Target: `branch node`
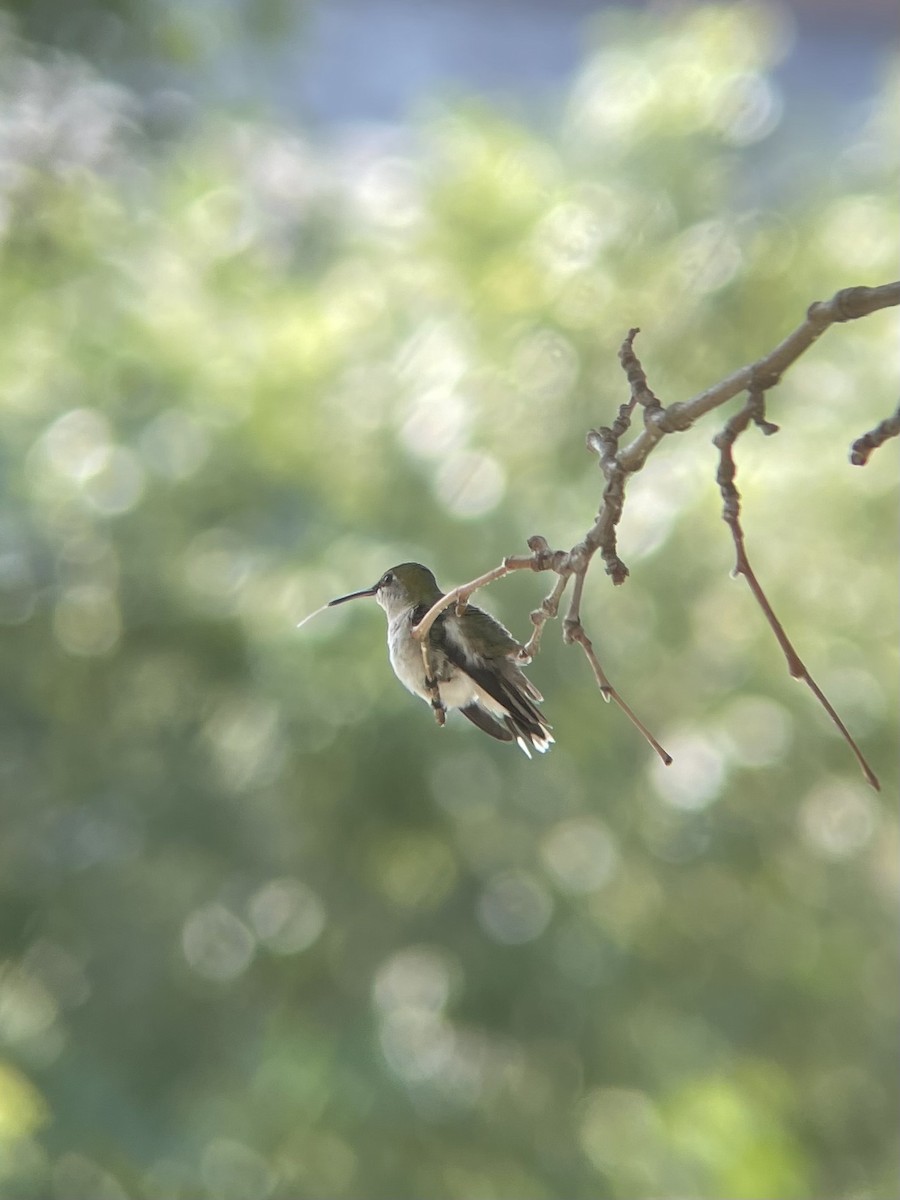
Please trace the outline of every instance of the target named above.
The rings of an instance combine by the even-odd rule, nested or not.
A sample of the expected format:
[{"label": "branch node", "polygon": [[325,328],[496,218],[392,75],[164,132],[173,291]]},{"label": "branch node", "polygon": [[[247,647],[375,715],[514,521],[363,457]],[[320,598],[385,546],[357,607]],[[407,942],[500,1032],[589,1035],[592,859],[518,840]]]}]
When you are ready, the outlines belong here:
[{"label": "branch node", "polygon": [[750,418],[766,437],[779,432],[780,426],[767,420],[765,408],[766,400],[765,393],[767,388],[781,381],[778,377],[772,376],[770,383],[760,383],[755,376],[749,392],[747,404],[750,412]]},{"label": "branch node", "polygon": [[751,368],[749,383],[747,389],[751,395],[761,395],[779,385],[782,377],[780,371],[760,365],[756,365]]},{"label": "branch node", "polygon": [[851,447],[850,462],[854,465],[862,466],[866,464],[872,452],[890,439],[900,434],[900,405],[895,413],[881,422],[874,428],[855,441]]},{"label": "branch node", "polygon": [[608,556],[603,553],[606,573],[612,580],[613,584],[617,586],[623,584],[630,575],[630,570],[620,558],[615,554]]},{"label": "branch node", "polygon": [[664,411],[661,402],[649,387],[645,371],[633,347],[635,337],[640,332],[638,328],[632,328],[625,337],[619,351],[620,362],[630,386],[631,399],[629,404],[620,409],[620,419],[623,413],[623,409],[627,408],[629,415],[636,403],[644,407],[644,420],[645,428],[653,426]]},{"label": "branch node", "polygon": [[854,318],[857,309],[861,301],[865,299],[865,294],[869,289],[862,287],[852,287],[842,289],[835,294],[832,303],[836,314],[834,320],[838,322],[845,322]]},{"label": "branch node", "polygon": [[567,565],[570,572],[579,575],[583,574],[586,569],[590,559],[590,555],[587,545],[583,542],[579,542],[574,545],[568,553],[567,558]]}]

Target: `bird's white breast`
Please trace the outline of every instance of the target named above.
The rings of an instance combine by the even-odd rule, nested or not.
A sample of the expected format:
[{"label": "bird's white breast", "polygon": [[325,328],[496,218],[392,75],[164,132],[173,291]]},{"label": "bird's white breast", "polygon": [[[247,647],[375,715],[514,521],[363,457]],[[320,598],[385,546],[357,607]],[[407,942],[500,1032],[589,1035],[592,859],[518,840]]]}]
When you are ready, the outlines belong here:
[{"label": "bird's white breast", "polygon": [[406,688],[414,694],[428,698],[424,685],[425,673],[420,643],[413,638],[410,631],[411,608],[390,618],[388,626],[388,643],[390,662],[397,677]]},{"label": "bird's white breast", "polygon": [[[388,646],[391,665],[398,678],[409,691],[430,702],[431,698],[425,686],[425,671],[421,643],[412,637],[410,626],[412,613],[411,609],[390,619],[388,629]],[[441,700],[447,709],[466,706],[481,697],[481,691],[466,674],[448,663],[445,655],[441,654],[433,665],[440,680],[439,689]]]}]

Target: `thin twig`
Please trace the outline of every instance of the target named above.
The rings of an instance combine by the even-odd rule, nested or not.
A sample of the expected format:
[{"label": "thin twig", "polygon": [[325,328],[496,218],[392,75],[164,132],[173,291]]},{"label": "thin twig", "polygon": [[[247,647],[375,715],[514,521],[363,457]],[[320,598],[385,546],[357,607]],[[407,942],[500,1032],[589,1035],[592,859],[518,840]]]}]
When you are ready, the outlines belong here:
[{"label": "thin twig", "polygon": [[572,625],[567,619],[565,626],[565,637],[568,642],[580,644],[591,667],[604,700],[613,700],[649,743],[666,766],[671,765],[673,758],[660,744],[621,696],[610,682],[598,660],[592,644],[580,621]]},{"label": "thin twig", "polygon": [[595,653],[593,645],[584,628],[581,618],[581,604],[589,559],[586,559],[580,569],[574,572],[574,584],[568,612],[564,621],[563,632],[564,641],[569,644],[580,644],[592,669],[603,698],[606,702],[613,700],[659,755],[665,765],[671,765],[672,757],[660,744],[608,680]]},{"label": "thin twig", "polygon": [[531,612],[530,618],[534,627],[531,637],[523,649],[521,658],[529,660],[536,656],[539,650],[544,626],[548,619],[556,618],[559,610],[559,605],[569,581],[570,576],[566,574],[559,574],[551,593],[543,600],[540,608]]},{"label": "thin twig", "polygon": [[854,465],[862,466],[866,464],[872,452],[879,447],[886,441],[900,434],[900,405],[891,417],[882,421],[877,426],[855,441],[851,447],[850,462]]},{"label": "thin twig", "polygon": [[810,673],[785,632],[751,566],[746,550],[743,530],[740,519],[740,494],[734,482],[737,471],[732,448],[736,440],[753,421],[767,433],[775,432],[777,428],[764,419],[764,390],[754,387],[742,409],[730,419],[713,441],[721,454],[716,478],[724,501],[722,515],[732,534],[736,557],[734,576],[743,576],[784,653],[791,676],[804,681],[819,701],[853,752],[864,776],[873,788],[880,790],[879,780],[841,718]]},{"label": "thin twig", "polygon": [[446,709],[440,695],[439,685],[435,670],[435,665],[432,658],[430,642],[426,639],[421,642],[421,651],[424,669],[424,681],[425,687],[428,692],[432,709],[437,724],[442,727],[446,724]]},{"label": "thin twig", "polygon": [[580,611],[587,568],[586,563],[582,569],[575,573],[575,580],[568,610],[564,625],[564,637],[565,635],[565,627],[575,627],[581,623]]},{"label": "thin twig", "polygon": [[645,427],[654,425],[664,413],[661,403],[649,387],[646,375],[633,347],[639,328],[631,328],[625,338],[619,350],[619,358],[630,387],[630,400],[620,406],[612,426],[588,431],[587,446],[598,455],[598,464],[606,480],[600,507],[592,529],[588,531],[583,544],[587,561],[598,548],[606,565],[606,571],[616,586],[624,583],[630,572],[618,554],[616,529],[622,513],[628,471],[621,464],[619,453],[619,441],[630,426],[632,413],[637,405],[643,406]]},{"label": "thin twig", "polygon": [[[631,396],[629,411],[637,403],[645,408],[645,422],[648,416],[655,421],[664,411],[661,402],[650,388],[641,363],[633,349],[634,340],[640,329],[635,327],[629,330],[619,350],[619,360],[630,386]],[[624,428],[616,436],[620,436]]]}]

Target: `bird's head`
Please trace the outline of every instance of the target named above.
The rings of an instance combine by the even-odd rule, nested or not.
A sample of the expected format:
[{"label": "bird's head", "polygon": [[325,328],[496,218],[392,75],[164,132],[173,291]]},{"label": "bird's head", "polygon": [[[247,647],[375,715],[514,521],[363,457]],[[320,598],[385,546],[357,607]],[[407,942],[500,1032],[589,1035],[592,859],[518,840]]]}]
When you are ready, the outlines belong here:
[{"label": "bird's head", "polygon": [[387,614],[389,618],[410,608],[414,608],[424,604],[430,605],[439,599],[442,594],[433,574],[429,569],[418,563],[411,562],[397,565],[388,570],[372,587],[337,598],[329,602],[329,606],[334,606],[356,598],[373,596]]}]

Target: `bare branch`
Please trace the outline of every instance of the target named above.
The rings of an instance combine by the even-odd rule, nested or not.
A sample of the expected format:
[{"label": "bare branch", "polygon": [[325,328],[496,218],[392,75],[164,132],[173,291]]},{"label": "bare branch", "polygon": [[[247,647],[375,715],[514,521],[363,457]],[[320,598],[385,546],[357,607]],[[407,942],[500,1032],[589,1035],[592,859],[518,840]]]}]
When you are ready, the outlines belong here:
[{"label": "bare branch", "polygon": [[701,416],[765,380],[766,389],[779,380],[787,369],[833,324],[860,318],[879,310],[900,305],[900,280],[877,287],[852,287],[837,292],[830,300],[813,303],[808,310],[805,321],[768,354],[685,402],[671,404],[657,419],[645,424],[645,430],[619,454],[619,464],[625,471],[633,472],[641,468],[655,445],[666,433],[686,431]]},{"label": "bare branch", "polygon": [[851,448],[850,460],[853,465],[862,466],[866,464],[872,452],[879,447],[886,441],[900,434],[900,405],[895,413],[881,422],[873,429],[855,441]]},{"label": "bare branch", "polygon": [[777,428],[764,419],[764,392],[752,389],[743,408],[729,420],[714,440],[714,445],[721,451],[717,479],[723,499],[723,519],[731,530],[736,554],[734,574],[743,576],[774,634],[785,656],[791,676],[804,681],[822,705],[854,754],[865,777],[874,789],[880,790],[880,783],[846,726],[802,661],[771,606],[752,568],[747,555],[740,517],[740,494],[734,482],[736,471],[732,448],[735,441],[752,421],[761,427],[764,433],[774,433]]},{"label": "bare branch", "polygon": [[[574,577],[573,591],[563,629],[564,641],[581,644],[605,699],[614,699],[667,764],[671,759],[609,683],[580,620],[580,609],[586,574],[598,549],[614,584],[622,584],[630,571],[618,556],[616,530],[622,514],[627,478],[642,468],[655,446],[668,434],[686,431],[701,417],[743,392],[749,393],[747,402],[714,441],[721,453],[718,478],[723,497],[723,517],[733,532],[737,561],[734,573],[744,575],[785,655],[791,675],[805,681],[847,741],[869,782],[877,789],[878,781],[846,727],[805,667],[771,607],[747,559],[740,519],[740,496],[733,483],[735,472],[732,444],[752,421],[768,436],[779,429],[764,417],[764,392],[777,385],[785,372],[833,324],[854,320],[900,303],[900,281],[874,287],[848,287],[809,307],[804,321],[770,352],[688,400],[664,407],[652,390],[633,346],[638,328],[629,329],[618,354],[629,383],[630,399],[619,407],[614,424],[589,431],[587,447],[595,453],[605,481],[601,504],[590,530],[568,550],[552,550],[543,536],[529,538],[530,555],[506,557],[499,566],[443,595],[413,630],[413,636],[423,641],[437,616],[454,602],[461,611],[474,591],[516,570],[553,571],[558,577],[556,585],[531,617],[535,630],[520,654],[524,660],[538,653],[545,621],[556,617],[570,577]],[[897,413],[854,444],[852,462],[864,463],[874,448],[900,432],[900,408]],[[618,446],[638,407],[643,414],[643,429],[624,450]]]},{"label": "bare branch", "polygon": [[601,504],[594,525],[584,539],[584,552],[587,561],[598,548],[606,565],[606,572],[617,585],[625,582],[630,571],[618,555],[616,529],[621,517],[629,468],[624,465],[619,450],[619,441],[630,426],[632,413],[638,404],[643,408],[645,431],[657,429],[665,414],[662,404],[649,387],[646,374],[634,350],[634,340],[640,329],[631,328],[625,338],[619,350],[619,359],[630,385],[631,399],[619,408],[617,417],[612,426],[589,431],[587,438],[588,447],[596,453],[606,481]]}]

